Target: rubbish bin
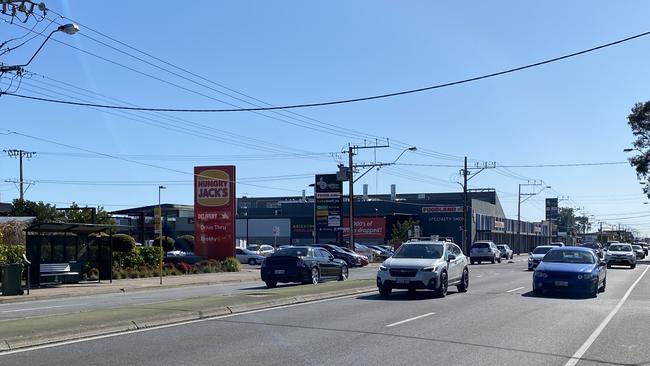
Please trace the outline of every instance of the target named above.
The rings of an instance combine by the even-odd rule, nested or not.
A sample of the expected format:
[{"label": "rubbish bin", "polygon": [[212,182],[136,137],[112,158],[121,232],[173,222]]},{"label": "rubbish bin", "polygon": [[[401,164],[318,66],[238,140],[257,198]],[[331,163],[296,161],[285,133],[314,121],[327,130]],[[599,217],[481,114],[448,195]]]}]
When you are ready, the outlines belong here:
[{"label": "rubbish bin", "polygon": [[22,273],[23,265],[21,264],[7,264],[0,267],[0,275],[2,279],[2,286],[1,288],[3,296],[7,296],[22,295],[23,292],[21,288]]}]

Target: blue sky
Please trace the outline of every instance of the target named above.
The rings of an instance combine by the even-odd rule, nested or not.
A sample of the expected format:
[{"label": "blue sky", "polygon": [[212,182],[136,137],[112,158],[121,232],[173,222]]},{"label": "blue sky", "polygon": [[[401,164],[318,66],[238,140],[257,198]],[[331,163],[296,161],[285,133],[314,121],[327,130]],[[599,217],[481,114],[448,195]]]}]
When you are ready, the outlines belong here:
[{"label": "blue sky", "polygon": [[[226,108],[229,104],[251,106],[217,91],[251,102],[237,91],[275,105],[325,101],[379,94],[458,80],[551,58],[648,31],[646,20],[650,5],[646,2],[572,1],[532,2],[450,2],[337,1],[233,2],[197,1],[164,6],[160,2],[140,1],[136,7],[109,2],[49,1],[49,8],[83,25],[78,35],[55,34],[27,69],[34,74],[22,80],[20,94],[144,106],[190,108]],[[236,164],[239,179],[261,178],[237,185],[238,195],[256,196],[297,195],[311,183],[313,174],[332,172],[346,156],[332,154],[377,136],[391,138],[391,148],[376,150],[377,161],[393,161],[406,146],[418,146],[418,152],[403,154],[400,164],[455,165],[459,167],[390,166],[368,174],[357,185],[368,184],[371,192],[387,193],[394,182],[399,193],[457,191],[462,156],[503,166],[624,161],[633,137],[625,120],[633,104],[650,99],[648,64],[650,36],[627,43],[560,62],[478,82],[394,98],[343,105],[272,113],[154,114],[110,112],[1,97],[0,128],[191,174],[193,165]],[[37,181],[27,192],[26,198],[64,205],[72,201],[103,205],[110,210],[157,203],[157,184],[167,185],[163,202],[192,204],[192,176],[121,160],[95,157],[88,153],[11,133],[0,137],[1,148],[37,151],[37,156],[25,163],[25,179]],[[569,196],[560,206],[578,207],[608,224],[624,224],[650,234],[650,213],[632,167],[626,164],[588,167],[490,169],[471,180],[470,188],[496,188],[508,217],[516,217],[518,184],[534,178],[552,187],[522,204],[522,218],[543,220],[545,197]],[[37,38],[0,58],[4,64],[20,64],[30,57],[43,38]],[[18,178],[18,161],[5,157],[0,158],[1,180]],[[27,33],[19,25],[0,22],[0,42]],[[92,29],[202,77],[196,78],[108,39]],[[0,182],[0,200],[6,202],[19,196],[13,184]],[[376,158],[374,150],[365,150],[355,159],[367,162]],[[36,26],[39,32],[49,25],[47,19]],[[121,52],[128,52],[150,63],[141,62]],[[21,26],[35,26],[33,19]]]}]

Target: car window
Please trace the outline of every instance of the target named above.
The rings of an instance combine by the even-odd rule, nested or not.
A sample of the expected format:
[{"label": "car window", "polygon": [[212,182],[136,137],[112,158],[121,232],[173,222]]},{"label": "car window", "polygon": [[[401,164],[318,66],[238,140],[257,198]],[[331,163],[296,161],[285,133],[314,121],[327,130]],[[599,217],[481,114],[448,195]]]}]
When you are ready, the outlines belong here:
[{"label": "car window", "polygon": [[567,263],[594,264],[595,260],[594,255],[590,252],[571,250],[552,250],[547,253],[544,257],[542,261],[544,262]]},{"label": "car window", "polygon": [[329,258],[330,254],[331,255],[327,250],[323,249],[319,249],[318,251],[319,251],[322,257]]},{"label": "car window", "polygon": [[275,252],[274,256],[308,256],[309,248],[297,248],[293,247],[295,248],[285,248],[278,250],[280,251]]},{"label": "car window", "polygon": [[393,258],[416,258],[425,259],[423,258],[432,259],[441,258],[443,253],[444,247],[440,244],[403,244],[397,251],[393,256]]},{"label": "car window", "polygon": [[546,253],[551,249],[553,248],[549,247],[537,247],[533,250],[533,254],[544,254]]},{"label": "car window", "polygon": [[489,244],[487,243],[474,243],[472,246],[472,248],[488,248],[489,246]]},{"label": "car window", "polygon": [[612,251],[632,251],[632,247],[629,245],[613,244],[609,246],[609,250]]},{"label": "car window", "polygon": [[461,251],[461,250],[457,245],[453,244],[451,245],[453,254],[457,256],[460,256],[462,252]]},{"label": "car window", "polygon": [[238,248],[236,250],[236,254],[244,254],[243,250]]}]

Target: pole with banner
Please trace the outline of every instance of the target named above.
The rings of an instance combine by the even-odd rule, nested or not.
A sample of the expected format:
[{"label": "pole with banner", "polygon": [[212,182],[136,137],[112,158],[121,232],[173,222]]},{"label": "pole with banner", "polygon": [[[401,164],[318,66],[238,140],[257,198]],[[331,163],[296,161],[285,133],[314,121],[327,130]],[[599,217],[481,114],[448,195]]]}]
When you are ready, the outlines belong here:
[{"label": "pole with banner", "polygon": [[274,238],[274,252],[277,248],[277,239],[280,234],[280,226],[273,226],[272,230]]}]

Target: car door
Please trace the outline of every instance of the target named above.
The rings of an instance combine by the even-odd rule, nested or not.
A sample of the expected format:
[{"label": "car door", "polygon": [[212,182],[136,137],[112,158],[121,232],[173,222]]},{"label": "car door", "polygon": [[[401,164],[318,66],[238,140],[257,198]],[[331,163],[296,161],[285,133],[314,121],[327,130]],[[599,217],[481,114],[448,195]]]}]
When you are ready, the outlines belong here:
[{"label": "car door", "polygon": [[334,263],[334,257],[331,253],[324,249],[320,249],[321,252],[323,256],[323,259],[324,267],[327,268],[328,277],[338,277],[339,273],[339,267],[335,261]]},{"label": "car door", "polygon": [[236,259],[243,263],[247,262],[248,259],[247,256],[242,249],[238,248],[236,250]]},{"label": "car door", "polygon": [[490,243],[490,247],[492,252],[495,257],[495,259],[499,259],[501,255],[501,253],[499,249],[498,249],[494,243]]},{"label": "car door", "polygon": [[447,261],[448,265],[448,270],[449,282],[455,281],[460,277],[458,261],[460,258],[456,257],[455,259],[449,260],[449,256],[452,255],[456,256],[453,250],[453,246],[450,244],[445,244],[445,251],[444,256]]}]

